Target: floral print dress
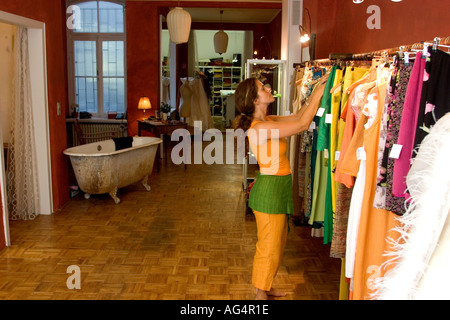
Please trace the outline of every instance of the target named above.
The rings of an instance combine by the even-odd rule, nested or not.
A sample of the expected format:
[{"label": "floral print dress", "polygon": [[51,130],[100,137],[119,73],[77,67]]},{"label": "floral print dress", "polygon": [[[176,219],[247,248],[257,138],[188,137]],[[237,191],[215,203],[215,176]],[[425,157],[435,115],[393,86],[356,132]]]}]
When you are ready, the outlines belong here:
[{"label": "floral print dress", "polygon": [[392,149],[393,145],[397,143],[400,129],[401,119],[408,84],[413,66],[413,63],[405,64],[402,60],[398,60],[392,75],[386,98],[384,124],[382,123],[380,130],[380,140],[377,189],[376,195],[374,201],[374,207],[380,209],[385,209],[399,215],[404,214],[405,210],[405,198],[393,196],[392,192],[393,180],[393,174],[395,159],[389,157]]}]

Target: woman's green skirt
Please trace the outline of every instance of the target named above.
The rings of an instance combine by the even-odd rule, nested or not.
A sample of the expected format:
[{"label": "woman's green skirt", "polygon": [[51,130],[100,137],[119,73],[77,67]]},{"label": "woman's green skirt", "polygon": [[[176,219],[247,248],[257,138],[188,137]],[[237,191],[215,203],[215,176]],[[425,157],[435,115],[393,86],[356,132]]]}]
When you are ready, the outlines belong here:
[{"label": "woman's green skirt", "polygon": [[292,175],[280,176],[258,174],[254,184],[250,192],[248,205],[252,210],[264,213],[273,214],[293,214],[293,200],[292,196],[293,188]]}]

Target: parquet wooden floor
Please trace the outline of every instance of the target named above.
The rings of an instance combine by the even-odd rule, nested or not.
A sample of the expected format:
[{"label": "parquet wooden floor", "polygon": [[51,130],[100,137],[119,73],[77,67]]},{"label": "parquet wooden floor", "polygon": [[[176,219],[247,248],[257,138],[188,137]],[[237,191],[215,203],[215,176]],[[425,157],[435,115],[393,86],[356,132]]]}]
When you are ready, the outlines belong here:
[{"label": "parquet wooden floor", "polygon": [[[90,300],[108,299],[189,300],[254,300],[254,291],[251,281],[252,262],[256,240],[256,229],[254,217],[245,214],[245,199],[242,187],[242,165],[188,165],[186,171],[183,165],[177,166],[163,160],[159,174],[155,170],[150,179],[152,191],[148,192],[138,183],[119,190],[120,204],[116,205],[108,195],[93,195],[88,201],[81,195],[70,200],[62,209],[51,216],[40,216],[32,221],[10,221],[12,246],[0,251],[0,299],[51,300],[85,299]],[[287,292],[286,300],[338,300],[340,260],[329,257],[329,246],[323,245],[321,238],[311,238],[311,227],[299,227],[292,224],[282,266],[273,286]],[[73,264],[80,268],[81,289],[69,289],[66,282],[69,276],[66,269]]]}]

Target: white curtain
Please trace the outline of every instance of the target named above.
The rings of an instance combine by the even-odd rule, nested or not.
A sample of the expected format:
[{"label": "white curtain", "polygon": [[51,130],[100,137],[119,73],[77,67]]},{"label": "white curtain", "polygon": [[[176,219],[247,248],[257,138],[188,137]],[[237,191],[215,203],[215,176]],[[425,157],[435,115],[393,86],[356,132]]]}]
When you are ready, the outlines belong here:
[{"label": "white curtain", "polygon": [[11,220],[33,220],[37,215],[37,208],[39,208],[39,194],[37,186],[37,171],[36,148],[34,136],[33,114],[31,94],[31,87],[29,61],[28,40],[28,32],[26,28],[21,27],[17,27],[14,39],[14,74],[12,98],[13,103],[11,113],[11,131],[7,161],[8,165],[7,172],[7,189],[8,207]]}]

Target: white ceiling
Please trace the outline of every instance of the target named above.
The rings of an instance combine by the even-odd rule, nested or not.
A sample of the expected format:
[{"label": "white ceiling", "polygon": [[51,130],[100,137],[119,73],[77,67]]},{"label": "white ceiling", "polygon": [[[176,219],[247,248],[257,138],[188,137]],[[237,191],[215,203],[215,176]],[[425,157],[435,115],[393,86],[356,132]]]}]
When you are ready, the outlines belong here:
[{"label": "white ceiling", "polygon": [[[253,9],[240,8],[182,8],[190,13],[193,22],[209,22],[238,23],[270,23],[281,11],[281,9],[260,9],[252,8]],[[223,10],[223,14],[221,16],[220,11]]]}]

